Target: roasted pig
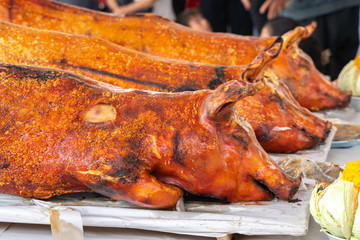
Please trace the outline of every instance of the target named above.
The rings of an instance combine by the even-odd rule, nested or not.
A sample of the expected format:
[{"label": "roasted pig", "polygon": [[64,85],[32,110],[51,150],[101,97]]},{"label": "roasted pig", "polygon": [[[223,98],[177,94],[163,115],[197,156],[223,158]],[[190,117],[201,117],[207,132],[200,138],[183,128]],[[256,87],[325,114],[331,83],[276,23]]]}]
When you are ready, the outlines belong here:
[{"label": "roasted pig", "polygon": [[[1,0],[0,5],[0,20],[9,21],[14,23],[32,27],[59,31],[81,35],[101,37],[128,48],[164,57],[222,65],[241,65],[248,64],[263,50],[273,42],[275,38],[265,38],[242,36],[225,33],[212,33],[196,31],[178,24],[169,20],[152,14],[134,15],[123,17],[119,17],[109,14],[94,11],[52,1],[42,0]],[[350,103],[351,93],[342,91],[330,83],[328,79],[316,69],[310,57],[299,49],[298,42],[311,34],[316,25],[312,24],[306,27],[299,27],[289,32],[284,35],[285,44],[281,53],[267,68],[271,69],[289,88],[296,100],[303,106],[314,111],[346,106]]]},{"label": "roasted pig", "polygon": [[174,206],[182,194],[182,189],[196,195],[204,195],[231,202],[255,200],[269,200],[276,196],[285,199],[290,199],[298,189],[301,179],[288,177],[266,153],[257,141],[250,125],[239,116],[233,108],[238,99],[255,94],[261,86],[261,81],[255,85],[236,81],[227,82],[214,90],[206,90],[178,93],[168,93],[123,89],[71,73],[41,68],[0,64],[0,192],[25,197],[48,198],[55,195],[70,193],[94,191],[113,198],[146,207],[157,208],[165,208]]},{"label": "roasted pig", "polygon": [[[101,39],[71,35],[50,31],[29,28],[7,23],[0,23],[0,61],[15,64],[34,65],[44,67],[58,68],[79,73],[101,81],[125,88],[133,88],[146,90],[167,91],[174,91],[195,90],[209,88],[213,89],[222,83],[230,80],[244,78],[250,81],[254,80],[262,70],[265,65],[276,55],[281,48],[279,43],[260,54],[255,59],[249,66],[223,66],[170,59],[165,59],[131,50]],[[267,74],[266,87],[258,94],[239,101],[237,109],[253,128],[260,143],[268,152],[288,153],[312,147],[326,139],[331,128],[331,123],[317,117],[299,105],[282,82],[278,82],[275,77]]]}]

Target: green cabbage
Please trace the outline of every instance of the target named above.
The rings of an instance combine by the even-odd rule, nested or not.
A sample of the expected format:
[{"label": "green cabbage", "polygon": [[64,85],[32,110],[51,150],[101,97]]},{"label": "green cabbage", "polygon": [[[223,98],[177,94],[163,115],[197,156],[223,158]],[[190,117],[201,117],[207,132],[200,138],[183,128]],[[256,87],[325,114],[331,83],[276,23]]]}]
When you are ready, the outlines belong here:
[{"label": "green cabbage", "polygon": [[346,64],[340,73],[338,77],[338,87],[343,90],[345,90],[352,91],[352,95],[355,96],[360,96],[360,73],[359,69],[355,66],[354,61],[355,60],[351,60],[347,65]]},{"label": "green cabbage", "polygon": [[326,231],[335,236],[348,239],[351,239],[355,214],[358,204],[358,191],[351,182],[342,180],[340,176],[336,181],[324,189],[321,189],[322,185],[320,184],[316,186],[312,193],[310,201],[310,212],[317,223],[321,226],[323,231]]},{"label": "green cabbage", "polygon": [[[359,207],[357,211],[356,211],[353,225],[352,232],[352,236],[354,236],[350,239],[356,240],[360,240],[360,212]],[[360,193],[358,196],[358,204],[360,200]]]}]

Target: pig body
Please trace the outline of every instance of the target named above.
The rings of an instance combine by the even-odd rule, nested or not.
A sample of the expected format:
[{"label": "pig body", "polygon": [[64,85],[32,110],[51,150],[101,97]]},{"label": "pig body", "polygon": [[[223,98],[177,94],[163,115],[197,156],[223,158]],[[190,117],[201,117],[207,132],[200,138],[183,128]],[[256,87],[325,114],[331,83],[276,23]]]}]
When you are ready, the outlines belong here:
[{"label": "pig body", "polygon": [[258,143],[251,128],[233,109],[236,100],[258,92],[259,85],[248,85],[242,86],[236,81],[226,83],[215,90],[206,90],[173,94],[134,90],[125,90],[73,74],[46,69],[0,64],[0,192],[28,197],[46,198],[67,193],[94,191],[116,199],[123,200],[145,207],[162,208],[174,206],[184,190],[197,195],[204,195],[232,202],[244,200],[269,200],[275,195],[285,199],[291,198],[299,186],[301,180],[288,177],[266,153]]}]

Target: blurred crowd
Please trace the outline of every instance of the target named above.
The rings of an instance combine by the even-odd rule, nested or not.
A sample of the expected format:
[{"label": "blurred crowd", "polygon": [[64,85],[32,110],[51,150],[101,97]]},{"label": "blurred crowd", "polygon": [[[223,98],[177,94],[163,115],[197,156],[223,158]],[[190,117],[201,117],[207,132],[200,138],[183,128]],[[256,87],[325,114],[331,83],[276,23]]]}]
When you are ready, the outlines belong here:
[{"label": "blurred crowd", "polygon": [[227,32],[242,35],[248,35],[265,37],[282,35],[298,26],[305,26],[313,21],[317,21],[317,27],[311,37],[302,41],[298,46],[312,57],[317,68],[334,81],[343,67],[359,53],[360,49],[359,40],[360,36],[359,11],[360,0],[234,0],[59,0],[63,2],[122,16],[130,13],[145,12],[151,12],[173,20],[183,25],[202,31]]}]

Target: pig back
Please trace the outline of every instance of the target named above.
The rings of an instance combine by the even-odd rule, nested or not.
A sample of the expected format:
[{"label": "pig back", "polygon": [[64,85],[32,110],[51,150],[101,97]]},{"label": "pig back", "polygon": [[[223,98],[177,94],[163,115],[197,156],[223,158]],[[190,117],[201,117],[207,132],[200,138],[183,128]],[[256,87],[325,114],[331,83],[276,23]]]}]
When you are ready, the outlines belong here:
[{"label": "pig back", "polygon": [[[187,146],[195,151],[204,152],[197,155],[200,159],[207,153],[216,152],[218,145],[215,129],[211,128],[212,124],[210,119],[206,128],[203,120],[225,102],[218,99],[223,97],[222,91],[214,98],[209,98],[213,93],[209,90],[173,94],[134,90],[125,90],[70,73],[40,68],[21,67],[12,65],[0,64],[0,92],[1,96],[0,115],[0,192],[9,193],[26,197],[48,198],[54,195],[77,192],[96,191],[115,198],[134,202],[134,200],[113,193],[111,182],[115,181],[128,186],[136,184],[143,178],[145,174],[160,165],[173,166],[181,172],[181,167],[186,165],[178,149],[181,136],[189,136],[185,141]],[[227,88],[228,84],[224,90],[232,102],[238,99],[231,96],[240,89]],[[123,186],[122,191],[136,194],[140,190]],[[171,187],[176,200],[181,194],[181,190]],[[110,181],[108,189],[102,186],[106,181]],[[170,203],[154,205],[164,207],[174,203]],[[94,183],[96,176],[105,178]],[[148,203],[143,206],[153,205]],[[209,158],[208,164],[212,164]],[[160,189],[166,189],[165,185]]]}]

